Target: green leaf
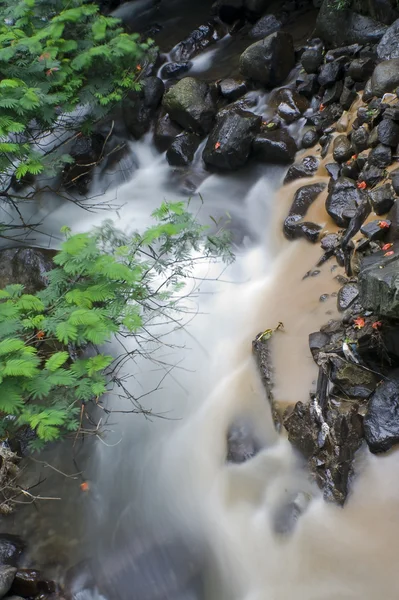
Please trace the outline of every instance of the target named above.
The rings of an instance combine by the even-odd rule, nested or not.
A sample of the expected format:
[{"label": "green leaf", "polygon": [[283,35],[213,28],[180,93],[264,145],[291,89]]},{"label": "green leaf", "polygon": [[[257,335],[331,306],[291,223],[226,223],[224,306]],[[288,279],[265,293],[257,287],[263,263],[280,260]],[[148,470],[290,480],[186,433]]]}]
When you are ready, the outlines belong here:
[{"label": "green leaf", "polygon": [[20,386],[16,383],[6,378],[0,385],[0,411],[7,414],[12,415],[16,415],[23,409],[24,403],[22,395]]},{"label": "green leaf", "polygon": [[28,358],[10,359],[6,361],[5,365],[1,371],[1,376],[11,376],[16,377],[20,376],[28,378],[31,378],[38,374],[39,370],[38,369],[39,360],[35,357]]},{"label": "green leaf", "polygon": [[26,346],[23,340],[15,338],[7,338],[0,342],[0,356],[2,356],[21,350]]},{"label": "green leaf", "polygon": [[105,18],[100,17],[94,22],[92,26],[92,30],[93,36],[96,41],[99,41],[104,39],[107,27],[107,22]]},{"label": "green leaf", "polygon": [[50,371],[53,372],[60,368],[69,358],[69,353],[65,351],[61,351],[54,354],[47,360],[45,364],[45,368]]},{"label": "green leaf", "polygon": [[90,376],[99,371],[102,371],[108,367],[113,361],[113,357],[100,354],[88,359],[86,364],[87,372]]},{"label": "green leaf", "polygon": [[56,330],[56,336],[59,341],[65,344],[67,344],[72,341],[72,342],[77,340],[78,334],[77,327],[69,322],[62,322],[57,325]]},{"label": "green leaf", "polygon": [[20,298],[17,303],[18,308],[28,311],[37,312],[42,312],[45,308],[43,304],[40,299],[35,296],[27,294],[23,294]]}]

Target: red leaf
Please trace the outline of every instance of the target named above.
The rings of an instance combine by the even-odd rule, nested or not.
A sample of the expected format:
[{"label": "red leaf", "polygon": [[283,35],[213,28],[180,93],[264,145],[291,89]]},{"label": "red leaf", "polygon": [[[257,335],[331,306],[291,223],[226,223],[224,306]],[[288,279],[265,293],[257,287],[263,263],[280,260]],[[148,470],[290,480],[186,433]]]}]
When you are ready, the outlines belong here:
[{"label": "red leaf", "polygon": [[42,340],[45,336],[45,332],[41,330],[37,332],[36,337],[37,339]]},{"label": "red leaf", "polygon": [[367,187],[367,186],[366,182],[362,181],[357,183],[357,188],[360,189],[366,189]]},{"label": "red leaf", "polygon": [[387,243],[382,246],[382,250],[385,251],[389,250],[393,245],[393,243]]},{"label": "red leaf", "polygon": [[326,108],[324,104],[320,104],[319,110],[322,111],[326,110],[324,109]]},{"label": "red leaf", "polygon": [[88,482],[83,482],[82,484],[81,482],[80,489],[84,492],[90,491],[89,490],[89,486]]},{"label": "red leaf", "polygon": [[394,253],[394,251],[389,251],[385,253],[384,256],[384,257],[388,257],[393,255]]},{"label": "red leaf", "polygon": [[359,318],[354,319],[354,322],[355,328],[360,329],[362,329],[365,325],[365,319],[361,317],[357,317]]},{"label": "red leaf", "polygon": [[381,321],[377,321],[372,324],[372,328],[376,330],[380,328],[382,326],[382,322]]},{"label": "red leaf", "polygon": [[218,140],[215,144],[215,149],[219,149],[221,146],[221,144]]},{"label": "red leaf", "polygon": [[378,222],[378,226],[382,229],[388,229],[390,226],[390,224],[386,221],[383,220]]}]

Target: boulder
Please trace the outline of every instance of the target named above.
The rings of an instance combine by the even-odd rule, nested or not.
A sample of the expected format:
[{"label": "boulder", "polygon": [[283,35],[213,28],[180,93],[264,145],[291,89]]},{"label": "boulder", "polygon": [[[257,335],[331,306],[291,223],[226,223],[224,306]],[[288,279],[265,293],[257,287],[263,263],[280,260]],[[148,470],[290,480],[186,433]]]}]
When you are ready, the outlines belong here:
[{"label": "boulder", "polygon": [[81,135],[77,137],[73,143],[69,152],[74,162],[65,166],[62,173],[63,184],[67,190],[71,190],[83,196],[88,194],[92,178],[93,169],[100,161],[105,150],[106,137],[99,133],[94,133],[90,135]]},{"label": "boulder", "polygon": [[53,259],[56,253],[55,251],[46,249],[26,248],[20,247],[10,249],[0,250],[0,289],[4,288],[6,285],[18,283],[24,285],[24,292],[30,294],[45,288],[48,283],[46,273],[54,268]]},{"label": "boulder", "polygon": [[161,69],[160,74],[163,80],[175,79],[179,77],[185,73],[189,71],[193,64],[190,60],[185,62],[169,62],[163,65]]},{"label": "boulder", "polygon": [[369,164],[380,168],[384,168],[390,165],[392,161],[392,151],[390,147],[383,144],[379,144],[373,148],[369,154],[368,159]]},{"label": "boulder", "polygon": [[363,82],[369,79],[373,73],[375,67],[375,63],[372,59],[368,58],[358,58],[353,60],[350,64],[348,69],[347,74],[350,77],[356,82]]},{"label": "boulder", "polygon": [[127,129],[134,138],[138,139],[148,131],[150,127],[156,111],[161,101],[164,91],[164,85],[161,79],[157,77],[147,77],[144,81],[142,88],[139,92],[130,92],[123,102],[122,109],[124,122]]},{"label": "boulder", "polygon": [[255,39],[264,38],[269,35],[275,32],[280,30],[282,26],[282,22],[273,15],[269,14],[264,16],[260,19],[255,24],[252,28],[249,33],[249,37]]},{"label": "boulder", "polygon": [[165,152],[169,147],[175,138],[182,132],[182,128],[178,124],[171,120],[170,116],[167,114],[161,114],[156,122],[154,130],[153,138],[154,144],[160,152]]},{"label": "boulder", "polygon": [[390,119],[383,119],[378,126],[378,141],[382,144],[392,147],[397,147],[399,143],[399,125]]},{"label": "boulder", "polygon": [[337,300],[337,307],[340,312],[347,310],[354,302],[359,296],[359,291],[357,285],[353,283],[348,283],[341,287],[338,293]]},{"label": "boulder", "polygon": [[359,180],[365,182],[368,187],[373,187],[379,183],[384,177],[384,170],[378,167],[367,162],[361,171],[359,175]]},{"label": "boulder", "polygon": [[273,95],[272,103],[278,105],[285,104],[294,109],[297,113],[302,114],[308,109],[310,105],[308,100],[304,96],[300,94],[295,90],[286,87],[278,90],[277,93]]},{"label": "boulder", "polygon": [[367,194],[361,194],[362,199],[360,203],[357,207],[341,240],[341,247],[343,250],[347,250],[351,240],[358,232],[369,215],[371,211],[370,204],[368,200]]},{"label": "boulder", "polygon": [[283,231],[286,238],[290,240],[294,240],[302,238],[306,239],[312,243],[316,243],[318,241],[320,232],[323,228],[323,227],[319,225],[312,222],[302,221],[298,220],[301,218],[296,215],[294,215],[286,218],[283,225]]},{"label": "boulder", "polygon": [[253,145],[254,153],[257,159],[263,162],[275,164],[288,164],[294,161],[297,150],[296,142],[295,141],[286,129],[279,129],[272,131],[265,131],[256,136]]},{"label": "boulder", "polygon": [[343,86],[342,92],[339,101],[344,110],[349,110],[351,107],[353,103],[358,97],[358,95],[356,91],[345,86]]},{"label": "boulder", "polygon": [[350,141],[346,135],[344,134],[338,136],[334,139],[333,146],[333,157],[336,162],[340,163],[347,162],[351,158],[354,153],[353,148]]},{"label": "boulder", "polygon": [[264,39],[254,43],[245,50],[240,58],[240,70],[243,76],[253,80],[267,87],[274,87],[283,83],[286,78],[295,64],[295,56],[293,40],[290,34],[281,32],[275,32]]},{"label": "boulder", "polygon": [[22,553],[25,547],[25,545],[21,537],[16,535],[8,534],[0,534],[0,565],[7,565],[17,567]]},{"label": "boulder", "polygon": [[230,78],[222,80],[219,84],[219,89],[220,93],[224,98],[230,102],[237,100],[247,92],[247,84],[243,81]]},{"label": "boulder", "polygon": [[305,132],[305,133],[302,138],[301,144],[302,148],[310,148],[316,145],[320,137],[319,133],[314,129],[312,128]]},{"label": "boulder", "polygon": [[399,58],[395,59],[384,61],[378,64],[374,70],[371,80],[371,89],[373,96],[382,97],[385,93],[392,92],[399,86]]},{"label": "boulder", "polygon": [[203,154],[203,159],[206,165],[225,170],[234,170],[243,166],[246,162],[251,151],[252,143],[261,125],[261,118],[248,111],[237,109],[224,111],[218,115],[217,122],[208,139]]},{"label": "boulder", "polygon": [[17,568],[9,565],[0,565],[0,598],[3,598],[9,591],[11,587],[17,572]]},{"label": "boulder", "polygon": [[11,593],[24,597],[31,597],[36,596],[41,593],[52,593],[56,591],[56,586],[54,582],[45,580],[42,577],[39,571],[32,569],[19,569],[16,573],[11,588]]},{"label": "boulder", "polygon": [[357,129],[352,130],[351,137],[351,143],[353,147],[356,154],[361,153],[369,147],[369,131],[367,126],[362,126]]},{"label": "boulder", "polygon": [[216,20],[212,20],[200,26],[189,34],[188,37],[177,44],[170,53],[170,60],[178,62],[186,62],[199,53],[203,51],[220,39],[224,34],[224,30]]},{"label": "boulder", "polygon": [[341,171],[341,167],[337,163],[333,162],[335,163],[329,163],[325,165],[326,170],[330,178],[330,180],[328,186],[329,191],[330,191],[335,181],[337,181],[340,176]]},{"label": "boulder", "polygon": [[377,47],[377,55],[380,60],[384,60],[399,59],[399,18],[389,27],[382,38]]},{"label": "boulder", "polygon": [[191,77],[187,77],[182,79],[168,90],[163,99],[163,107],[173,121],[177,122],[180,126],[189,131],[200,134],[208,133],[212,127],[213,121],[216,113],[216,109],[211,94],[209,86],[204,82]]},{"label": "boulder", "polygon": [[392,184],[392,186],[396,194],[399,195],[399,169],[396,169],[390,173]]},{"label": "boulder", "polygon": [[378,382],[376,375],[356,364],[348,361],[344,358],[338,357],[331,360],[332,370],[331,368],[330,379],[337,387],[339,391],[344,393],[346,397],[361,399],[367,399],[375,389]]},{"label": "boulder", "polygon": [[399,442],[399,370],[390,371],[388,378],[382,381],[370,399],[364,421],[364,430],[366,441],[371,452],[376,453],[385,452]]},{"label": "boulder", "polygon": [[325,188],[327,184],[321,183],[316,183],[300,187],[295,194],[288,216],[284,221],[283,230],[286,237],[291,240],[301,238],[306,238],[314,244],[317,240],[322,227],[316,224],[309,222],[302,222],[301,219],[304,216],[311,205]]},{"label": "boulder", "polygon": [[293,202],[290,208],[289,216],[296,215],[302,217],[305,215],[309,208],[326,187],[326,183],[313,183],[315,184],[306,185],[299,188],[296,192],[294,196]]},{"label": "boulder", "polygon": [[[387,236],[387,230],[379,226],[379,220],[374,220],[367,223],[361,227],[361,231],[363,235],[371,241],[375,241],[382,240]],[[385,222],[389,224],[389,221],[383,221]]]},{"label": "boulder", "polygon": [[318,77],[316,74],[303,74],[305,75],[300,74],[297,79],[296,82],[297,87],[297,91],[306,98],[310,100],[317,94],[319,90]]},{"label": "boulder", "polygon": [[323,64],[324,60],[323,52],[322,48],[312,48],[305,50],[301,57],[301,64],[305,71],[309,74],[313,74],[318,73],[319,68]]},{"label": "boulder", "polygon": [[284,184],[285,184],[300,178],[310,177],[314,175],[317,170],[319,166],[319,161],[316,157],[312,156],[307,156],[302,159],[302,161],[293,165],[289,168],[287,173],[284,179]]},{"label": "boulder", "polygon": [[200,142],[200,138],[194,134],[184,132],[174,139],[166,153],[166,157],[170,165],[179,167],[188,166],[192,161]]},{"label": "boulder", "polygon": [[323,87],[329,87],[333,85],[336,81],[340,80],[343,73],[343,65],[341,61],[338,60],[336,61],[324,64],[320,70],[318,78],[319,85]]},{"label": "boulder", "polygon": [[340,177],[332,185],[326,201],[326,208],[327,212],[339,227],[346,227],[349,225],[351,218],[355,215],[357,208],[362,202],[364,197],[361,191],[358,189],[353,181],[344,177]]},{"label": "boulder", "polygon": [[398,275],[399,261],[398,247],[394,244],[390,251],[394,251],[392,255],[386,256],[384,251],[374,253],[364,258],[361,264],[359,276],[359,280],[360,300],[365,309],[370,310],[379,315],[395,318],[399,318],[399,279]]},{"label": "boulder", "polygon": [[378,215],[383,215],[389,212],[395,202],[395,196],[394,191],[392,187],[389,183],[387,183],[373,189],[369,194],[369,195],[374,212]]},{"label": "boulder", "polygon": [[227,462],[239,464],[247,461],[252,458],[262,450],[265,445],[258,434],[256,433],[254,424],[247,419],[240,418],[232,423],[227,433]]},{"label": "boulder", "polygon": [[258,16],[262,14],[266,9],[270,3],[272,1],[270,0],[244,0],[244,5],[246,10],[250,15],[254,15]]},{"label": "boulder", "polygon": [[318,132],[322,133],[337,121],[339,120],[342,115],[343,111],[343,107],[338,103],[334,103],[329,105],[322,111],[316,113],[308,119],[309,123],[315,127]]},{"label": "boulder", "polygon": [[321,103],[325,106],[329,106],[328,105],[333,103],[340,102],[343,90],[343,81],[336,81],[332,86],[327,88],[324,93],[322,99]]}]

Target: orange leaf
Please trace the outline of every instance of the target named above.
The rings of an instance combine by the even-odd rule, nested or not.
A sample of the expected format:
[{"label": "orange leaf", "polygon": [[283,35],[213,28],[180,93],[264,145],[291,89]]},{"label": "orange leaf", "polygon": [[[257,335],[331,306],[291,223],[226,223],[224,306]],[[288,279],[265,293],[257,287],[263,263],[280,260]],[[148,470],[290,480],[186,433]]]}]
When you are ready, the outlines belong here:
[{"label": "orange leaf", "polygon": [[215,143],[215,149],[219,149],[221,147],[221,143],[219,141]]},{"label": "orange leaf", "polygon": [[81,483],[80,487],[83,492],[86,492],[90,490],[88,482],[84,482],[82,483]]},{"label": "orange leaf", "polygon": [[388,257],[393,255],[394,253],[394,251],[389,251],[385,253],[384,256],[384,257]]},{"label": "orange leaf", "polygon": [[376,330],[380,328],[382,326],[382,322],[381,321],[377,321],[372,324],[372,328]]},{"label": "orange leaf", "polygon": [[351,160],[356,160],[358,157],[357,153],[356,155],[355,153],[351,158],[353,159]]},{"label": "orange leaf", "polygon": [[360,329],[362,329],[365,325],[365,319],[361,317],[357,317],[359,318],[354,319],[354,322],[355,328]]},{"label": "orange leaf", "polygon": [[379,220],[378,225],[381,229],[387,229],[391,226],[390,225],[387,221],[380,221]]},{"label": "orange leaf", "polygon": [[324,109],[326,108],[324,104],[320,104],[319,110],[322,111],[326,110]]},{"label": "orange leaf", "polygon": [[139,63],[136,67],[137,72],[138,71],[141,71],[142,69],[141,65]]},{"label": "orange leaf", "polygon": [[357,188],[360,189],[366,189],[367,185],[366,182],[362,181],[357,183]]},{"label": "orange leaf", "polygon": [[45,332],[41,330],[39,331],[38,331],[36,335],[37,339],[42,340],[45,336]]},{"label": "orange leaf", "polygon": [[393,245],[393,243],[387,243],[382,246],[382,250],[385,251],[389,250]]}]

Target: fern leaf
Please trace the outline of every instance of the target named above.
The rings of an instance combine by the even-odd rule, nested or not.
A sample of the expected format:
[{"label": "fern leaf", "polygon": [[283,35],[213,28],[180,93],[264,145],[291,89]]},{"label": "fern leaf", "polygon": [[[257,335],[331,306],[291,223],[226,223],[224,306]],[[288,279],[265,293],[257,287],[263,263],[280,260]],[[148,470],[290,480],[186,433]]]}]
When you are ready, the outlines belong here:
[{"label": "fern leaf", "polygon": [[86,364],[87,366],[87,373],[91,376],[98,371],[102,371],[108,367],[113,361],[113,358],[114,357],[100,354],[95,356],[88,359]]},{"label": "fern leaf", "polygon": [[56,336],[59,342],[66,344],[72,341],[76,341],[78,336],[77,327],[72,324],[68,322],[62,322],[57,325],[56,330]]},{"label": "fern leaf", "polygon": [[32,357],[30,358],[19,358],[11,359],[7,360],[1,374],[4,376],[22,377],[31,378],[37,375],[39,371],[38,369],[39,359],[36,357]]},{"label": "fern leaf", "polygon": [[7,338],[0,342],[0,356],[4,356],[4,355],[13,353],[23,349],[25,345],[23,341],[19,339],[15,338]]},{"label": "fern leaf", "polygon": [[45,365],[45,369],[46,369],[51,372],[53,372],[60,368],[69,358],[69,353],[65,351],[61,351],[54,354],[46,361]]},{"label": "fern leaf", "polygon": [[63,369],[58,369],[47,377],[52,386],[70,386],[76,384],[76,377],[74,373],[69,370]]}]

